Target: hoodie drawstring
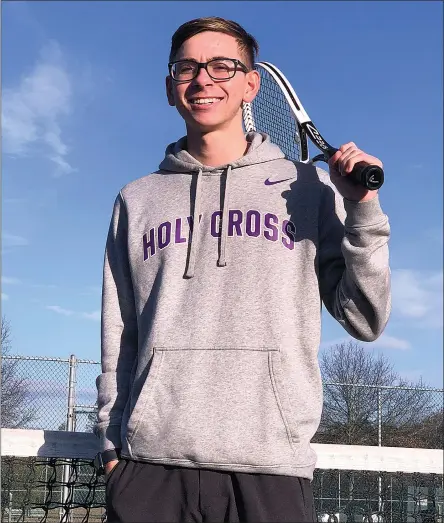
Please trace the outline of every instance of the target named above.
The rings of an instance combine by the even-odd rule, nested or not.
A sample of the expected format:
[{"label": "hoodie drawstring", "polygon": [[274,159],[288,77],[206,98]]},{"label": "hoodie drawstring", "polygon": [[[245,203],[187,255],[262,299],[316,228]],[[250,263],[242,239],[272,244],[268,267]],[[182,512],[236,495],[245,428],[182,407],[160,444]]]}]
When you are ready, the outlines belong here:
[{"label": "hoodie drawstring", "polygon": [[229,198],[229,187],[231,179],[231,165],[229,165],[227,169],[226,175],[226,179],[223,202],[224,201],[222,217],[221,226],[221,244],[220,253],[218,261],[218,267],[224,267],[227,265],[226,260],[226,248],[228,232],[228,220]]},{"label": "hoodie drawstring", "polygon": [[196,192],[193,220],[191,237],[190,242],[191,243],[190,250],[188,265],[185,275],[186,277],[190,278],[194,277],[197,246],[199,236],[198,231],[200,225],[199,214],[200,216],[201,197],[201,193],[202,169],[199,169],[197,177]]},{"label": "hoodie drawstring", "polygon": [[[187,270],[186,268],[185,278],[193,278],[195,273],[195,268],[196,256],[199,238],[199,233],[200,221],[199,219],[201,203],[201,195],[202,191],[201,186],[203,173],[202,169],[199,169],[197,177],[196,193],[193,217],[193,221],[190,242],[190,251]],[[221,244],[219,257],[217,263],[218,267],[224,267],[227,265],[226,260],[226,250],[228,231],[229,194],[232,170],[232,167],[229,165],[226,172],[226,180],[223,201],[223,210],[221,220]]]}]

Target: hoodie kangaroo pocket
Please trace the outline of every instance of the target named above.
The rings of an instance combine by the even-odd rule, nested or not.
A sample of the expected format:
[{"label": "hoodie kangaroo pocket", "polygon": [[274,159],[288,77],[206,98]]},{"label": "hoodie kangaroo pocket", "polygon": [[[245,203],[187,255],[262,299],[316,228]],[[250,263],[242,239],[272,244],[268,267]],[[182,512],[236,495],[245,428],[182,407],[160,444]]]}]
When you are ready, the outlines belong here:
[{"label": "hoodie kangaroo pocket", "polygon": [[202,464],[239,464],[275,467],[295,461],[294,444],[297,440],[293,416],[285,389],[279,349],[271,348],[197,348],[155,347],[150,372],[143,386],[128,423],[127,439],[133,458],[166,459],[178,462],[194,462]]}]

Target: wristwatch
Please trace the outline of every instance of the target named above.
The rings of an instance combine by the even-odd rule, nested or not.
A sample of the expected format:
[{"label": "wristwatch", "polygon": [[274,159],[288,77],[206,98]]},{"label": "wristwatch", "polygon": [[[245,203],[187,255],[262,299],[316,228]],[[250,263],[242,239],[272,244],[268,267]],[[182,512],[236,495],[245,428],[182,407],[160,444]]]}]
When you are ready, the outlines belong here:
[{"label": "wristwatch", "polygon": [[120,459],[120,449],[110,449],[102,452],[97,453],[95,457],[93,462],[97,475],[101,476],[105,474],[105,465],[111,461]]}]

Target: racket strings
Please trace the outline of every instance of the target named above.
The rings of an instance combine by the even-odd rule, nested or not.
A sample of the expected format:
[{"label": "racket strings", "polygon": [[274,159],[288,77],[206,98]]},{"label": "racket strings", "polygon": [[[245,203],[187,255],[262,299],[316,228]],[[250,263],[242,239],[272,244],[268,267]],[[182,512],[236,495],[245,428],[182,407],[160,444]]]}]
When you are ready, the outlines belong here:
[{"label": "racket strings", "polygon": [[259,92],[251,105],[251,109],[255,127],[257,131],[261,131],[269,135],[272,142],[280,147],[283,152],[289,160],[300,161],[301,157],[300,138],[296,121],[286,99],[282,91],[270,74],[261,68],[258,69],[261,76],[261,86]]}]

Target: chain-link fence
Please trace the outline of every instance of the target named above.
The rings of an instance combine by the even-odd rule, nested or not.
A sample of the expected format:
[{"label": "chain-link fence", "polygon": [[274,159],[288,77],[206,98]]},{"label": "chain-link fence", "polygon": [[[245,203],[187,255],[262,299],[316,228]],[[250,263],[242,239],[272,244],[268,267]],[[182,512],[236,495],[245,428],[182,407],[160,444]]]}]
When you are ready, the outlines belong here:
[{"label": "chain-link fence", "polygon": [[[403,387],[337,383],[324,383],[324,404],[320,427],[314,438],[314,442],[368,445],[432,448],[443,448],[443,389],[418,387]],[[1,394],[1,426],[10,428],[21,427],[50,430],[67,430],[81,432],[91,431],[96,418],[96,378],[101,372],[100,362],[75,358],[74,354],[69,359],[19,356],[6,356],[2,357]]]},{"label": "chain-link fence", "polygon": [[420,383],[416,386],[388,386],[361,384],[333,383],[324,383],[323,411],[320,426],[314,440],[319,443],[330,443],[389,446],[413,448],[443,448],[443,389],[423,387]]},{"label": "chain-link fence", "polygon": [[95,408],[97,392],[95,380],[100,372],[100,362],[81,359],[72,356],[68,359],[60,358],[32,357],[22,356],[2,356],[1,394],[1,426],[11,428],[25,427],[32,429],[59,430],[69,430],[81,432],[90,431],[95,420]]}]

